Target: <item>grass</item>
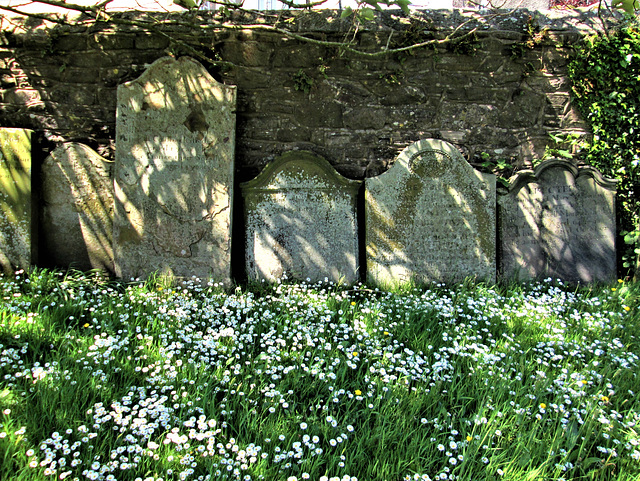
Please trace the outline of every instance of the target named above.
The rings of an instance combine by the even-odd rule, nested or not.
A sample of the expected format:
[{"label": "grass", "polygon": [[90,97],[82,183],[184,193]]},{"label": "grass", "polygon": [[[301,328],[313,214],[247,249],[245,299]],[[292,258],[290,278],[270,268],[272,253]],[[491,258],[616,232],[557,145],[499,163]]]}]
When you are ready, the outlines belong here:
[{"label": "grass", "polygon": [[640,285],[620,282],[612,286],[572,289],[550,280],[529,285],[489,286],[467,282],[454,286],[437,285],[386,292],[362,285],[352,287],[283,283],[225,292],[219,285],[188,282],[178,287],[154,278],[146,282],[116,283],[95,273],[38,270],[0,279],[0,479],[156,480],[414,480],[636,480],[640,478],[640,321],[639,306]]}]

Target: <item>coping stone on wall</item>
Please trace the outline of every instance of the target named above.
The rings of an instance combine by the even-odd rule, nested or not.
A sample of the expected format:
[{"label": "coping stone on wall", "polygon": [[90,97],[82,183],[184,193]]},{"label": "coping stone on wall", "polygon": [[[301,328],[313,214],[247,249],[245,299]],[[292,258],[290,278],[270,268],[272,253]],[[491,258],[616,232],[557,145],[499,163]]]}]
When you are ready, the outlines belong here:
[{"label": "coping stone on wall", "polygon": [[616,228],[615,203],[616,180],[604,178],[598,170],[589,166],[579,166],[567,160],[551,159],[540,163],[535,169],[520,172],[510,179],[509,186],[498,198],[500,272],[504,278],[522,280],[552,277],[573,283],[588,283],[596,281],[610,281],[616,278],[615,232]]},{"label": "coping stone on wall", "polygon": [[344,282],[353,283],[358,279],[358,253],[357,196],[362,182],[348,179],[340,175],[325,159],[304,151],[295,151],[284,154],[268,164],[255,179],[241,184],[244,205],[245,227],[245,267],[249,279],[273,281],[284,276],[299,280]]},{"label": "coping stone on wall", "polygon": [[42,232],[47,250],[47,259],[52,265],[84,269],[100,269],[113,272],[113,182],[110,171],[112,164],[86,145],[78,143],[65,143],[58,146],[45,160],[42,166],[43,205]]},{"label": "coping stone on wall", "polygon": [[115,188],[114,249],[116,275],[125,278],[146,277],[153,273],[181,278],[211,279],[229,285],[231,281],[231,229],[234,163],[236,88],[218,83],[199,62],[187,57],[176,58],[166,57],[156,61],[137,79],[119,86],[117,92]]},{"label": "coping stone on wall", "polygon": [[32,264],[34,253],[31,247],[36,245],[33,234],[32,217],[32,183],[31,130],[16,128],[0,128],[0,266],[5,273],[11,273],[17,268],[28,268]]},{"label": "coping stone on wall", "polygon": [[470,276],[489,281],[495,280],[496,265],[495,220],[496,183],[494,175],[479,172],[470,166],[454,146],[444,141],[428,139],[415,142],[402,152],[388,171],[376,177],[365,179],[366,254],[368,279],[383,285],[404,283],[455,282]]}]

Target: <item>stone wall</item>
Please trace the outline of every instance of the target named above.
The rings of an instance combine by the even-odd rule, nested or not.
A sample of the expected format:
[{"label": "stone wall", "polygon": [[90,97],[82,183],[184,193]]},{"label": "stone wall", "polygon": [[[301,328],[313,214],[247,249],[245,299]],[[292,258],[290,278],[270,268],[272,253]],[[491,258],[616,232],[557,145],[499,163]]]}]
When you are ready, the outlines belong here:
[{"label": "stone wall", "polygon": [[[109,160],[114,157],[116,85],[138,77],[151,62],[168,54],[194,54],[189,46],[232,67],[208,66],[215,79],[237,87],[236,180],[242,182],[254,177],[268,161],[293,148],[311,151],[327,159],[343,175],[356,180],[378,174],[409,144],[421,138],[437,138],[454,143],[471,163],[478,160],[481,153],[512,160],[521,167],[542,154],[552,132],[584,132],[584,127],[570,101],[567,65],[574,43],[597,26],[595,13],[575,11],[532,13],[522,10],[495,18],[472,11],[422,11],[408,19],[391,12],[382,13],[375,22],[361,27],[356,37],[358,48],[372,51],[445,36],[466,21],[465,29],[478,28],[475,41],[374,58],[356,56],[249,27],[258,24],[278,25],[277,16],[295,31],[323,40],[340,41],[350,34],[351,22],[339,19],[339,12],[240,14],[233,20],[248,27],[234,30],[214,28],[215,14],[154,14],[166,35],[149,33],[137,27],[82,23],[80,18],[71,26],[57,26],[46,32],[43,21],[2,18],[2,35],[0,39],[0,126],[32,129],[41,154],[34,152],[35,163],[62,141],[85,142]],[[142,13],[123,13],[121,20],[147,19]],[[547,32],[539,38],[530,36],[541,29]]]}]

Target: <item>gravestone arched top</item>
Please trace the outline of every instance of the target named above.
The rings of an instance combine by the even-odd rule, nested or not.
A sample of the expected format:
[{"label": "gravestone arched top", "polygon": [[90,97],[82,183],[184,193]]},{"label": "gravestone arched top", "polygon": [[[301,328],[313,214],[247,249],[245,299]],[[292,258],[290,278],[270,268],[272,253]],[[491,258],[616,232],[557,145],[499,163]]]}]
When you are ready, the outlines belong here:
[{"label": "gravestone arched top", "polygon": [[591,178],[600,187],[610,191],[615,192],[617,187],[617,180],[605,177],[599,170],[592,166],[588,165],[578,165],[577,163],[567,160],[554,158],[545,160],[539,164],[533,169],[527,169],[518,172],[509,179],[508,185],[498,190],[501,195],[516,195],[521,188],[531,183],[537,183],[547,175],[554,169],[561,169],[570,174],[573,183],[583,178]]},{"label": "gravestone arched top", "polygon": [[391,168],[386,172],[382,174],[377,178],[398,176],[413,175],[423,178],[430,178],[437,179],[452,171],[473,175],[474,169],[464,158],[455,146],[445,141],[434,139],[423,139],[408,146],[399,154]]},{"label": "gravestone arched top", "polygon": [[285,153],[266,165],[259,175],[253,179],[240,185],[243,190],[261,191],[302,190],[333,190],[338,189],[356,192],[363,182],[345,178],[332,167],[327,160],[308,151],[293,151]]},{"label": "gravestone arched top", "polygon": [[[166,83],[170,85],[183,85],[183,90],[179,93],[200,95],[202,94],[214,96],[219,101],[230,101],[235,94],[236,86],[225,85],[217,81],[204,67],[201,63],[188,56],[176,58],[167,56],[158,59],[148,66],[146,70],[137,78],[119,85],[117,90],[123,90],[140,86],[150,91],[155,87],[159,87]],[[156,106],[151,102],[145,105],[140,105],[142,109],[160,107],[166,109],[167,105],[163,102]],[[196,87],[202,87],[202,93],[189,90],[189,82],[197,82]],[[195,101],[204,101],[210,99],[196,98]],[[176,71],[180,71],[184,74],[176,77]],[[213,86],[219,87],[219,92],[211,88]],[[153,90],[161,94],[163,92]]]}]

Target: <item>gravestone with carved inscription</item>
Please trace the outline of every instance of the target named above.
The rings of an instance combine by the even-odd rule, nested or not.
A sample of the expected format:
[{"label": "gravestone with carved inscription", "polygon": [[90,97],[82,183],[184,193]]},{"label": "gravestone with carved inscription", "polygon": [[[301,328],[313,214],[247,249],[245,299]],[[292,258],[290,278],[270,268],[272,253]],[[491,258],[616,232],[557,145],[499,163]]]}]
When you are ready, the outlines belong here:
[{"label": "gravestone with carved inscription", "polygon": [[154,272],[181,278],[195,276],[202,279],[208,278],[228,284],[231,277],[231,224],[234,162],[236,88],[218,83],[196,60],[184,57],[178,59],[167,57],[156,61],[137,79],[119,86],[117,94],[114,244],[115,270],[118,277],[145,277]]},{"label": "gravestone with carved inscription", "polygon": [[318,281],[324,280],[354,282],[358,276],[358,253],[357,194],[362,182],[344,178],[324,159],[307,152],[296,151],[285,154],[266,166],[264,170],[254,179],[241,185],[244,204],[246,257],[245,261],[247,276],[251,279],[273,280],[286,276],[291,279]]},{"label": "gravestone with carved inscription", "polygon": [[499,225],[499,260],[501,274],[504,278],[521,280],[552,277],[571,282],[609,281],[616,278],[615,227],[615,181],[605,178],[593,167],[576,165],[569,161],[553,159],[542,162],[535,170],[520,172],[511,179],[509,186],[498,198]]},{"label": "gravestone with carved inscription", "polygon": [[81,269],[101,269],[113,272],[112,234],[113,212],[113,181],[111,175],[112,164],[86,145],[77,143],[66,143],[57,147],[45,160],[42,166],[43,207],[41,228],[44,243],[47,247],[47,261],[53,265]]},{"label": "gravestone with carved inscription", "polygon": [[454,146],[446,142],[428,139],[416,142],[405,149],[386,173],[365,180],[366,253],[368,278],[383,285],[409,282],[424,283],[435,281],[453,282],[472,277],[490,281],[495,279],[496,266],[495,221],[496,184],[494,175],[481,173],[471,167]]},{"label": "gravestone with carved inscription", "polygon": [[31,130],[12,128],[0,128],[0,266],[5,273],[9,273],[18,268],[28,268],[32,262],[32,247],[35,243],[32,228],[32,173],[31,150]]}]

